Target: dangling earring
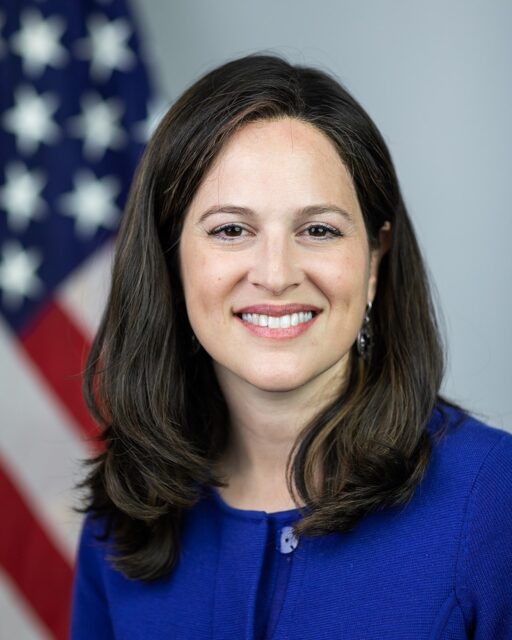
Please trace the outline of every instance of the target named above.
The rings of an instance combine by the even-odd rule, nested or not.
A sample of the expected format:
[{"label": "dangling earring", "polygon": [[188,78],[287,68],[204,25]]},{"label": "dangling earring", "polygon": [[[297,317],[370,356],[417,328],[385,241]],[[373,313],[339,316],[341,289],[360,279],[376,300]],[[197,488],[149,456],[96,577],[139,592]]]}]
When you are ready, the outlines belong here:
[{"label": "dangling earring", "polygon": [[194,333],[192,331],[191,335],[192,349],[191,347],[192,355],[196,355],[200,352],[201,348],[201,345],[197,339]]},{"label": "dangling earring", "polygon": [[370,314],[372,307],[372,303],[368,301],[366,308],[363,324],[357,336],[357,349],[360,356],[366,361],[370,360],[372,345],[372,331],[370,318]]}]

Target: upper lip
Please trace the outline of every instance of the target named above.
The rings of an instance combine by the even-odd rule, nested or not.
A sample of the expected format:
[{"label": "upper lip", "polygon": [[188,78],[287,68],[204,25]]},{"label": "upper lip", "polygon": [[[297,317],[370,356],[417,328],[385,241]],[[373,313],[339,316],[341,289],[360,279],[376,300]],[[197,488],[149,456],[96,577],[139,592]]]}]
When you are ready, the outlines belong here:
[{"label": "upper lip", "polygon": [[235,311],[235,315],[239,315],[243,313],[252,313],[261,314],[278,317],[295,313],[311,311],[317,314],[321,312],[321,309],[313,305],[305,304],[289,303],[291,304],[279,305],[273,305],[267,304],[253,305],[241,308]]}]

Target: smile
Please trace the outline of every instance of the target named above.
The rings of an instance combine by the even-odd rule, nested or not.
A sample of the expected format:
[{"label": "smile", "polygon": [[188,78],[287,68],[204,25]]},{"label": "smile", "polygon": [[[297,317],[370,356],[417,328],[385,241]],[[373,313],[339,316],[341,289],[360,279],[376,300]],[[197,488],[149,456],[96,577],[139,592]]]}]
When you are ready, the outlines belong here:
[{"label": "smile", "polygon": [[255,336],[277,340],[284,340],[296,337],[306,332],[314,323],[319,315],[311,311],[307,311],[277,316],[272,316],[264,314],[248,313],[239,314],[235,316],[245,329]]},{"label": "smile", "polygon": [[272,329],[287,328],[308,322],[313,318],[313,311],[308,312],[302,312],[276,317],[263,314],[242,314],[242,320],[251,324],[262,327],[268,327]]}]

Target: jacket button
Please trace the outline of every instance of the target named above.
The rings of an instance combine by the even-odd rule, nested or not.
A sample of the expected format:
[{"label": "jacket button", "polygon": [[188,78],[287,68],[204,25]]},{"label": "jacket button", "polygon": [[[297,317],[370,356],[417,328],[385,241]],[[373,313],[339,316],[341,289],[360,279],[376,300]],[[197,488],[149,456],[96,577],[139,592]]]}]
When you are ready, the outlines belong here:
[{"label": "jacket button", "polygon": [[293,534],[293,528],[289,526],[286,526],[281,529],[280,538],[280,545],[279,549],[281,553],[286,554],[290,553],[296,549],[298,545],[298,541],[297,537]]}]

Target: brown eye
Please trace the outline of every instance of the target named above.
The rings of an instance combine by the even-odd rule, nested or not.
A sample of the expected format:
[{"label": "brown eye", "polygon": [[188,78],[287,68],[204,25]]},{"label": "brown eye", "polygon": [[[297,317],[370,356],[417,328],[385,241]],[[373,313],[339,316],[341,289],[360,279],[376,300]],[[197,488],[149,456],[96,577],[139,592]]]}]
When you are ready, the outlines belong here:
[{"label": "brown eye", "polygon": [[310,235],[319,236],[325,236],[328,231],[325,227],[319,225],[315,225],[308,228],[308,230],[310,233]]},{"label": "brown eye", "polygon": [[241,237],[245,229],[239,225],[233,224],[227,224],[212,230],[213,231],[208,232],[208,236],[215,236],[220,238],[224,240],[235,239]]},{"label": "brown eye", "polygon": [[335,228],[327,225],[321,224],[315,224],[308,226],[305,230],[311,237],[321,239],[327,238],[338,237],[342,236],[341,232]]},{"label": "brown eye", "polygon": [[227,236],[238,237],[242,231],[241,227],[237,225],[231,225],[223,228],[223,229]]}]

